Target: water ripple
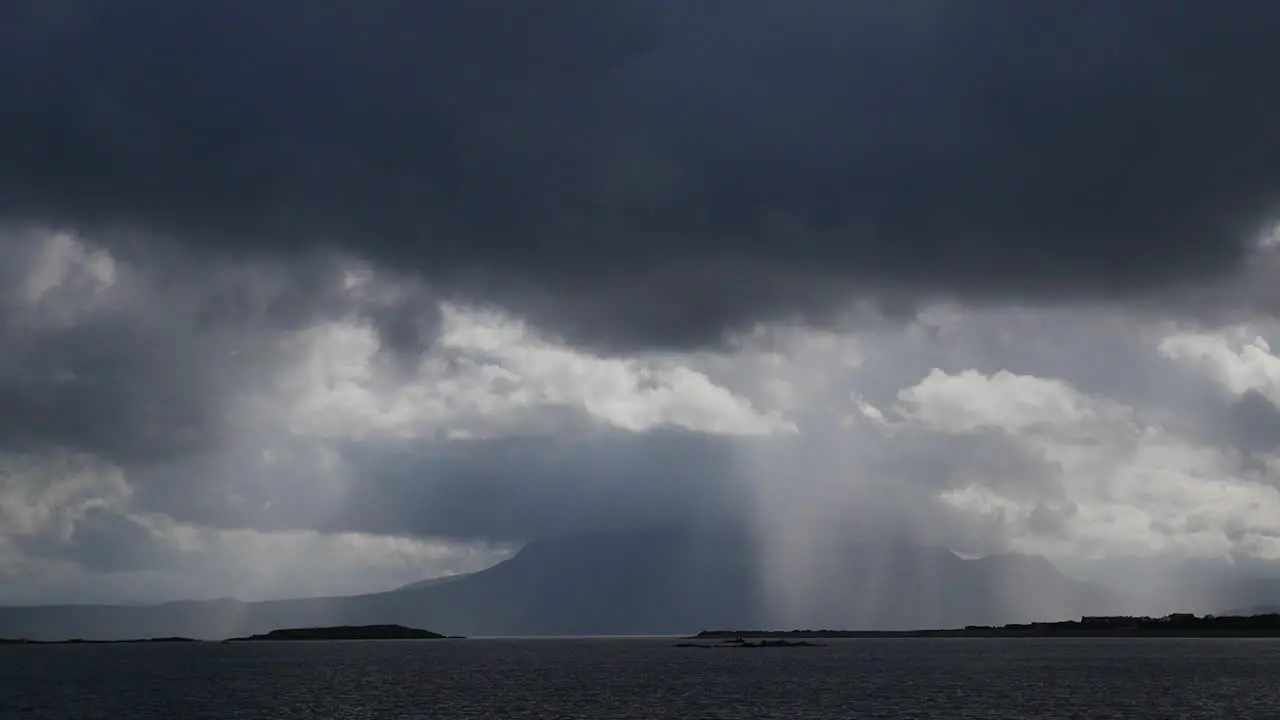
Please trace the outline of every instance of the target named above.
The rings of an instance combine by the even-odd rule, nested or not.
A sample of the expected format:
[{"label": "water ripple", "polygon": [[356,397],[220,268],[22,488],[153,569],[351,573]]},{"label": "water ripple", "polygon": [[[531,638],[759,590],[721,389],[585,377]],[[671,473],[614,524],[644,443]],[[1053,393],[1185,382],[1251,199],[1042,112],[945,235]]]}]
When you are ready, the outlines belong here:
[{"label": "water ripple", "polygon": [[699,651],[672,648],[669,640],[473,640],[453,643],[409,642],[168,646],[64,646],[0,648],[0,717],[76,720],[190,719],[253,720],[554,718],[602,720],[648,718],[869,718],[1058,720],[1064,719],[1280,718],[1280,642],[1197,640],[840,640],[822,648],[800,649]]}]

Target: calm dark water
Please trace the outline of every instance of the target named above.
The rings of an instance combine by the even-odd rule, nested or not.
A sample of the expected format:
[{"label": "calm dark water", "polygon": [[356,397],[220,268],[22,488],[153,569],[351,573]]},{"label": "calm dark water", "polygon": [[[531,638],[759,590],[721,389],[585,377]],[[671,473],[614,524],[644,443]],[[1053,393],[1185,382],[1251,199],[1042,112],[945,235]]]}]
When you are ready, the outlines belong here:
[{"label": "calm dark water", "polygon": [[823,648],[748,650],[673,649],[670,640],[475,640],[456,642],[377,642],[175,646],[65,646],[0,648],[0,718],[48,718],[54,720],[215,718],[219,720],[413,718],[579,718],[597,720],[616,718],[975,718],[1125,718],[1280,718],[1280,642],[1209,640],[838,640]]}]

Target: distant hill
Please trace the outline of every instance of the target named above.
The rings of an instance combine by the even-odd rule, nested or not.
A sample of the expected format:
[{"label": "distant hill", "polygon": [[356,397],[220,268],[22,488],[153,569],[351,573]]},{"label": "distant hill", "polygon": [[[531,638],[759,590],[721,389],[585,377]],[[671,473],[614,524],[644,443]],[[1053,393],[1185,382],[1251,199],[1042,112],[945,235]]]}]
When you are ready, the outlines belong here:
[{"label": "distant hill", "polygon": [[1043,559],[1009,555],[967,561],[946,550],[899,543],[879,546],[851,545],[834,555],[834,563],[800,594],[767,572],[754,543],[746,533],[657,531],[556,538],[532,543],[512,558],[482,572],[433,580],[368,595],[245,603],[233,600],[178,602],[152,606],[77,606],[0,608],[0,637],[112,639],[177,635],[213,639],[261,634],[282,627],[392,624],[428,628],[450,635],[686,634],[712,628],[826,627],[860,629],[912,629],[1076,618],[1085,614],[1116,614],[1133,610],[1122,598],[1106,589],[1068,578]]},{"label": "distant hill", "polygon": [[[1217,592],[1218,605],[1215,611],[1219,614],[1228,615],[1260,615],[1280,612],[1280,579],[1272,578],[1253,578],[1248,580],[1225,583]],[[1222,611],[1224,606],[1235,610]]]},{"label": "distant hill", "polygon": [[466,579],[476,573],[461,573],[457,574],[431,578],[404,585],[395,589],[399,591],[406,591],[419,590],[451,583]]},{"label": "distant hill", "polygon": [[1225,611],[1217,614],[1223,616],[1241,616],[1246,617],[1251,616],[1280,614],[1280,605],[1261,605],[1245,608],[1238,608]]}]

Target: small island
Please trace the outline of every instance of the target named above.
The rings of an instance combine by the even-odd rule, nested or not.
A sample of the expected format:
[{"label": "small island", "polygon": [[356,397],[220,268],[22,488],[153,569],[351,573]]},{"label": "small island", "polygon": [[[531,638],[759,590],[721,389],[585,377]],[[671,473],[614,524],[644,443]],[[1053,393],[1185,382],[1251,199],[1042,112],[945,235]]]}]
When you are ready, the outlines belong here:
[{"label": "small island", "polygon": [[822,647],[822,645],[802,640],[795,641],[783,639],[774,640],[764,639],[754,643],[740,637],[726,639],[719,645],[700,643],[679,643],[674,647],[683,648],[701,648],[705,649],[728,648],[781,648],[804,647]]},{"label": "small island", "polygon": [[380,640],[423,640],[446,639],[444,635],[425,630],[396,625],[368,625],[366,626],[346,626],[278,629],[264,634],[229,639],[225,642],[292,641]]},{"label": "small island", "polygon": [[1280,638],[1280,613],[1245,616],[1199,616],[1189,613],[1180,613],[1157,618],[1136,616],[1101,616],[1083,617],[1078,621],[1045,622],[991,626],[970,625],[963,628],[906,630],[799,630],[779,631],[757,630],[730,630],[702,631],[689,640],[730,639],[735,640],[773,638],[786,639],[841,638],[1041,638],[1064,637],[1104,638],[1125,637],[1204,638]]}]

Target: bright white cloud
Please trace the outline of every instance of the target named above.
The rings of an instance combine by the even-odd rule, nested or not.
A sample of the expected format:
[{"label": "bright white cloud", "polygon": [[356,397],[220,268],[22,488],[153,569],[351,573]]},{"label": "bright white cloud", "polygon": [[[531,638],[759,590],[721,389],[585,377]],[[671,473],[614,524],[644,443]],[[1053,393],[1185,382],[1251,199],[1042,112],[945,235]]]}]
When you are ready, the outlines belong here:
[{"label": "bright white cloud", "polygon": [[[1047,498],[1014,499],[982,483],[948,490],[940,497],[952,507],[1004,522],[1015,546],[1027,551],[1066,555],[1149,554],[1166,553],[1196,556],[1220,556],[1237,549],[1274,558],[1280,546],[1260,531],[1259,519],[1280,514],[1280,495],[1275,488],[1241,471],[1240,457],[1230,449],[1211,446],[1140,421],[1133,410],[1102,398],[1085,396],[1061,381],[999,373],[987,377],[971,370],[953,376],[935,370],[918,385],[901,393],[907,419],[960,434],[993,427],[1015,438],[1035,454],[1056,465],[1063,495],[1059,502],[1046,504]],[[1036,532],[1036,525],[1050,512],[1057,513],[1052,534]]]},{"label": "bright white cloud", "polygon": [[958,432],[989,428],[1023,431],[1041,428],[1051,431],[1108,423],[1121,410],[1110,404],[1085,397],[1061,380],[1014,374],[1003,370],[988,377],[971,369],[952,376],[936,368],[918,384],[898,392],[902,415],[950,432]]},{"label": "bright white cloud", "polygon": [[1162,339],[1159,344],[1160,352],[1169,358],[1194,365],[1235,395],[1239,396],[1249,390],[1258,390],[1274,402],[1280,401],[1280,358],[1273,354],[1269,343],[1256,329],[1246,325],[1222,328],[1215,332],[1176,332]]},{"label": "bright white cloud", "polygon": [[594,356],[543,340],[520,323],[497,314],[446,306],[443,331],[434,352],[422,358],[413,377],[403,381],[388,368],[375,330],[365,322],[331,322],[302,331],[293,341],[299,349],[300,363],[283,369],[281,386],[287,397],[290,426],[298,433],[330,437],[345,437],[386,434],[401,437],[485,437],[546,429],[538,410],[574,410],[601,424],[637,433],[669,425],[699,432],[733,435],[760,435],[795,430],[780,416],[761,414],[751,403],[671,356],[621,359]]},{"label": "bright white cloud", "polygon": [[126,506],[133,492],[118,469],[84,454],[68,452],[56,452],[41,456],[25,454],[0,454],[0,536],[13,536],[47,534],[63,537],[68,536],[73,522],[91,508],[116,508]]}]

